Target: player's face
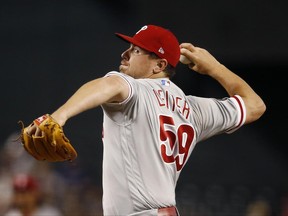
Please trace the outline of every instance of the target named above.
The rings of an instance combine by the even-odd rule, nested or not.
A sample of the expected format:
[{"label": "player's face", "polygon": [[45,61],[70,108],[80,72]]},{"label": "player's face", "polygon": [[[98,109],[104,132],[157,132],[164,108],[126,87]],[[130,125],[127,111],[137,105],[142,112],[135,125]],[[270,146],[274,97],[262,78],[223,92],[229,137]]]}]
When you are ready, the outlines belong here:
[{"label": "player's face", "polygon": [[147,78],[153,75],[153,68],[158,65],[156,59],[151,58],[149,52],[139,47],[132,44],[131,45],[127,50],[123,52],[121,56],[122,58],[121,64],[119,67],[120,72],[122,72],[135,78]]}]

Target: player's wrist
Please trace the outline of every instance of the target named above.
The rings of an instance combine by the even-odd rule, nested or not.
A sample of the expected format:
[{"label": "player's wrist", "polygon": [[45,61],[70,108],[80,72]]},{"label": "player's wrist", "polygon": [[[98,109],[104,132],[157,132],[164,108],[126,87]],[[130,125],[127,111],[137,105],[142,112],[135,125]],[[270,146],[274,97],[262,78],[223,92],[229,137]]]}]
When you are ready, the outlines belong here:
[{"label": "player's wrist", "polygon": [[63,115],[61,115],[56,112],[55,112],[50,115],[54,120],[56,122],[61,126],[64,126],[67,120],[67,118]]}]

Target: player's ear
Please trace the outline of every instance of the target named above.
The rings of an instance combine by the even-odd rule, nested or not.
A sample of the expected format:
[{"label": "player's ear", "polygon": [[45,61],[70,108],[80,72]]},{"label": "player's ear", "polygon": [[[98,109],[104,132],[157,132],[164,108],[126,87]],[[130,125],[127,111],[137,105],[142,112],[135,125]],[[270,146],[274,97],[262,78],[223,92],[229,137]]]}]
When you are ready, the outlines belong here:
[{"label": "player's ear", "polygon": [[167,60],[165,59],[157,59],[156,64],[156,65],[153,70],[153,73],[158,73],[164,71],[168,64]]}]

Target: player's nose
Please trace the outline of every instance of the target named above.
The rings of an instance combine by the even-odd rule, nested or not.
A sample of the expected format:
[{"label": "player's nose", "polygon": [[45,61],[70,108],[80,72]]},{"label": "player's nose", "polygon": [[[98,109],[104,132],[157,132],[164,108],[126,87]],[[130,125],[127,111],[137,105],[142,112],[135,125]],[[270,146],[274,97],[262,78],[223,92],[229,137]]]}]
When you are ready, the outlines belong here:
[{"label": "player's nose", "polygon": [[121,55],[121,58],[127,60],[129,59],[129,49],[125,50]]}]

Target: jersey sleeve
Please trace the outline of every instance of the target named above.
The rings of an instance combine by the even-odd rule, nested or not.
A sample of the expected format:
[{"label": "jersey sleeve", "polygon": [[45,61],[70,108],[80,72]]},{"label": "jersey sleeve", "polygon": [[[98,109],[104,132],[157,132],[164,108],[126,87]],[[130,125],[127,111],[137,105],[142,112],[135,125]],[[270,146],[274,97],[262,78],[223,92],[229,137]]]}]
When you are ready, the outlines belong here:
[{"label": "jersey sleeve", "polygon": [[192,117],[195,125],[198,136],[198,141],[203,140],[208,138],[214,135],[222,133],[231,133],[235,131],[239,128],[245,123],[246,117],[246,110],[244,102],[240,96],[236,95],[235,96],[223,98],[224,99],[206,98],[193,96],[189,96],[190,103],[192,107],[194,116]]},{"label": "jersey sleeve", "polygon": [[231,133],[235,131],[239,128],[245,123],[246,117],[246,108],[244,102],[240,96],[239,95],[235,95],[235,96],[229,98],[229,99],[234,106],[231,107],[235,108],[236,116],[236,117],[235,123],[230,129],[226,130],[226,133]]},{"label": "jersey sleeve", "polygon": [[105,77],[110,76],[118,76],[122,78],[127,82],[129,88],[129,92],[128,96],[124,101],[120,102],[106,103],[101,105],[102,108],[106,115],[114,121],[119,123],[120,124],[125,124],[131,122],[137,113],[137,109],[132,109],[135,107],[140,105],[137,102],[137,94],[134,93],[138,90],[136,90],[136,84],[135,79],[125,74],[115,71],[111,71],[105,75]]},{"label": "jersey sleeve", "polygon": [[125,104],[130,100],[132,96],[134,91],[133,90],[132,85],[130,79],[132,78],[122,73],[116,71],[112,71],[108,73],[103,77],[107,77],[112,76],[114,75],[119,76],[124,79],[127,83],[129,87],[129,93],[127,98],[123,101],[119,103],[109,103],[112,104],[121,105]]}]

